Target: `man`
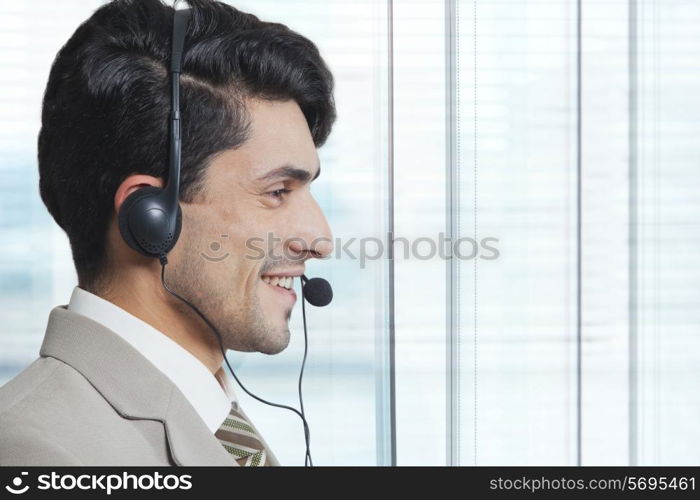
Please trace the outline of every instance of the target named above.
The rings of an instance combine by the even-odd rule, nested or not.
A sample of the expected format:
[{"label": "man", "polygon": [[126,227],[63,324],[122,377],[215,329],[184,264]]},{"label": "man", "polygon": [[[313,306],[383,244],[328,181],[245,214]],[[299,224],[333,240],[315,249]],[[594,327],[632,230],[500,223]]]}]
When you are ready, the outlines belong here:
[{"label": "man", "polygon": [[[45,93],[38,152],[41,197],[53,217],[68,235],[79,282],[68,303],[51,310],[39,358],[0,390],[0,465],[279,465],[277,458],[239,405],[222,366],[223,358],[216,336],[192,310],[164,290],[160,280],[160,263],[129,248],[119,232],[118,213],[125,199],[136,190],[167,183],[170,92],[168,68],[173,9],[157,0],[116,0],[101,7],[79,27],[55,58]],[[321,171],[316,149],[326,141],[335,118],[332,76],[313,43],[282,25],[269,23],[213,0],[191,0],[192,17],[187,31],[181,85],[182,169],[180,195],[183,231],[168,257],[167,285],[202,311],[221,335],[224,349],[275,354],[285,349],[289,341],[288,321],[297,296],[291,290],[309,258],[323,258],[332,251],[330,229],[309,188]],[[251,258],[250,241],[273,241],[261,258]]]}]

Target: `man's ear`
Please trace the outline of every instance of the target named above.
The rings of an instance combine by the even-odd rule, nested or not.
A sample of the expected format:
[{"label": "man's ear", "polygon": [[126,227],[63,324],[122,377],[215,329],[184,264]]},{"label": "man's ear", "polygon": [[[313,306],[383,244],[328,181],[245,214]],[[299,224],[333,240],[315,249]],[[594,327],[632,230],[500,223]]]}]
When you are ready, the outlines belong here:
[{"label": "man's ear", "polygon": [[126,198],[131,194],[141,188],[151,186],[163,188],[163,181],[161,178],[140,174],[135,174],[126,178],[120,185],[115,193],[114,200],[114,204],[115,212],[118,213]]}]

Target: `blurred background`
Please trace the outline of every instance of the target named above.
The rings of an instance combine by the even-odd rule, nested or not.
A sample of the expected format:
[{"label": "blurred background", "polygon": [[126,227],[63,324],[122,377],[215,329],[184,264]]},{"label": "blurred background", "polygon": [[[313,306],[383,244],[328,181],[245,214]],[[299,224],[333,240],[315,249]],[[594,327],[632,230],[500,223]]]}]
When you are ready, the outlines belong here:
[{"label": "blurred background", "polygon": [[[416,243],[408,256],[402,251],[365,261],[338,252],[330,259],[309,264],[307,274],[326,277],[334,286],[334,303],[325,309],[307,309],[310,349],[304,377],[304,400],[316,465],[699,465],[700,453],[700,267],[696,264],[700,242],[700,92],[700,4],[684,0],[488,0],[243,0],[226,2],[269,21],[282,22],[315,42],[335,75],[338,119],[327,144],[319,151],[324,173],[311,189],[327,215],[336,238],[376,238],[387,246],[391,235]],[[97,0],[31,1],[0,4],[0,367],[0,386],[37,358],[50,308],[67,302],[77,281],[66,236],[49,216],[39,197],[36,152],[42,95],[54,56],[80,23],[104,2]],[[303,345],[300,307],[292,315],[290,347],[278,356],[232,353],[228,357],[247,388],[268,400],[294,405]],[[296,415],[258,403],[235,387],[242,404],[284,465],[303,465],[303,431]],[[492,241],[498,257],[463,246],[460,259],[427,254],[440,237]]]}]

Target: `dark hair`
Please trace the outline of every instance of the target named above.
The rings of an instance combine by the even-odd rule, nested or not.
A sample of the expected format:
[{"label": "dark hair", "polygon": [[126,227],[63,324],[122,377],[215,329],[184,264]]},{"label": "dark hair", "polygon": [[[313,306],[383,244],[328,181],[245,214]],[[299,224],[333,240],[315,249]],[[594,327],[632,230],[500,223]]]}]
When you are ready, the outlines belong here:
[{"label": "dark hair", "polygon": [[[69,239],[80,286],[87,289],[95,288],[107,266],[106,235],[116,189],[130,174],[141,173],[167,179],[170,96],[169,64],[173,9],[158,0],[115,0],[99,8],[88,20],[81,24],[59,52],[53,63],[43,101],[42,125],[37,142],[41,199]],[[183,138],[180,200],[191,203],[202,190],[204,172],[211,159],[222,150],[238,147],[246,141],[250,123],[244,100],[253,97],[271,100],[295,100],[305,116],[316,147],[323,145],[334,123],[333,78],[314,43],[282,24],[261,21],[255,16],[213,0],[190,0],[192,15],[186,37],[181,89],[182,131]]]}]

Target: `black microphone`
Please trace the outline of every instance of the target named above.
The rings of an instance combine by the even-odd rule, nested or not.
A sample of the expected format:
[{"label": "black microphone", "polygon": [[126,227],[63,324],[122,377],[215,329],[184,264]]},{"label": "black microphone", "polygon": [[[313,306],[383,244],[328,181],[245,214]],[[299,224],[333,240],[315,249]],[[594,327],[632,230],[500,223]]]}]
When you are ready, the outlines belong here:
[{"label": "black microphone", "polygon": [[323,307],[327,305],[332,301],[333,295],[332,288],[328,281],[318,277],[309,279],[304,275],[301,276],[303,285],[302,290],[304,298],[311,304],[317,307]]}]

